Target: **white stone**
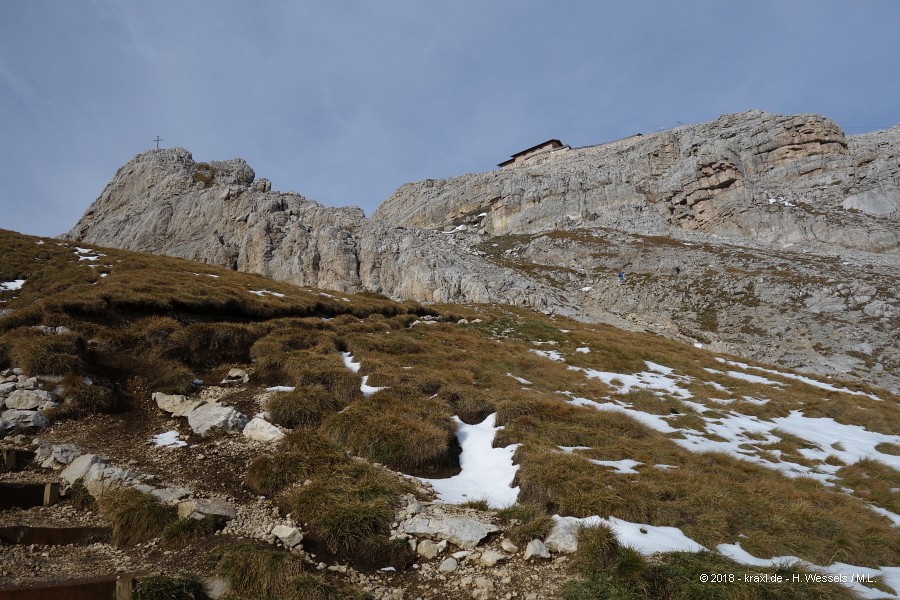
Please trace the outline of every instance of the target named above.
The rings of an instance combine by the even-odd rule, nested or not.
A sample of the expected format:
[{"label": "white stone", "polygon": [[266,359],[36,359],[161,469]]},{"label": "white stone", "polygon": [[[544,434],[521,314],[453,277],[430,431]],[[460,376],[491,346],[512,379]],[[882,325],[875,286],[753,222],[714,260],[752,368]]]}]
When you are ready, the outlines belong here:
[{"label": "white stone", "polygon": [[255,417],[246,425],[243,431],[243,435],[250,439],[263,442],[276,442],[282,439],[286,435],[279,428],[260,417]]},{"label": "white stone", "polygon": [[6,405],[8,409],[33,410],[41,407],[44,403],[54,401],[52,396],[48,391],[34,389],[36,390],[15,390],[10,393],[6,399]]},{"label": "white stone", "polygon": [[534,556],[541,558],[550,558],[551,556],[549,551],[545,544],[540,539],[532,539],[527,545],[525,550],[524,557],[526,560]]},{"label": "white stone", "polygon": [[191,490],[183,487],[173,486],[174,487],[159,488],[151,490],[149,493],[155,496],[162,502],[166,504],[169,504],[186,497],[190,495]]},{"label": "white stone", "polygon": [[11,429],[15,427],[27,427],[39,429],[46,428],[50,424],[49,420],[43,412],[38,411],[12,409],[6,410],[0,415],[0,430],[7,429]]},{"label": "white stone", "polygon": [[246,416],[232,408],[213,403],[204,403],[192,411],[188,414],[188,422],[193,431],[199,434],[204,435],[212,429],[242,429],[248,421]]},{"label": "white stone", "polygon": [[80,453],[78,447],[73,444],[42,444],[36,452],[35,461],[39,462],[42,468],[60,468],[71,463]]},{"label": "white stone", "polygon": [[227,379],[232,380],[241,380],[243,383],[247,383],[249,380],[249,376],[244,369],[236,368],[231,368],[228,372]]},{"label": "white stone", "polygon": [[182,395],[172,395],[159,392],[153,392],[152,397],[160,409],[171,414],[176,417],[181,416],[186,416],[196,408],[204,403],[199,400],[188,400],[186,396]]},{"label": "white stone", "polygon": [[[139,473],[130,469],[123,468],[107,465],[103,463],[96,463],[91,466],[83,477],[83,483],[86,490],[95,498],[99,498],[108,492],[125,486],[136,487],[140,485]],[[149,487],[141,490],[149,493]]]},{"label": "white stone", "polygon": [[509,553],[513,553],[518,552],[519,549],[517,545],[508,539],[503,539],[501,543],[503,550]]},{"label": "white stone", "polygon": [[442,561],[438,567],[438,571],[443,573],[452,572],[456,570],[458,566],[458,561],[451,556]]},{"label": "white stone", "polygon": [[433,541],[425,539],[419,542],[416,549],[417,554],[428,560],[434,559],[439,553],[437,545]]},{"label": "white stone", "polygon": [[479,559],[479,561],[482,565],[487,567],[491,567],[495,566],[499,562],[505,560],[508,558],[505,554],[492,550],[484,551]]},{"label": "white stone", "polygon": [[439,517],[424,515],[417,515],[400,523],[400,530],[406,533],[419,536],[438,537],[447,540],[462,549],[472,549],[489,534],[499,530],[495,525],[482,522],[472,518],[455,516]]},{"label": "white stone", "polygon": [[230,583],[226,578],[219,576],[212,576],[208,577],[202,577],[200,580],[204,591],[207,597],[211,600],[218,600],[226,596],[230,590]]},{"label": "white stone", "polygon": [[109,462],[108,458],[94,454],[82,454],[74,459],[60,474],[60,478],[72,485],[76,480],[84,478],[90,469],[96,465],[105,465]]},{"label": "white stone", "polygon": [[285,525],[278,525],[273,528],[271,533],[281,541],[287,548],[293,548],[301,543],[304,539],[304,535],[298,528]]},{"label": "white stone", "polygon": [[554,552],[569,553],[573,553],[577,550],[578,544],[578,535],[581,525],[577,519],[559,518],[555,518],[553,526],[549,535],[545,538],[544,543],[547,548]]},{"label": "white stone", "polygon": [[207,516],[221,519],[227,521],[235,518],[236,514],[235,510],[229,503],[222,500],[208,499],[191,499],[179,503],[178,508],[178,512],[179,518],[202,518]]}]

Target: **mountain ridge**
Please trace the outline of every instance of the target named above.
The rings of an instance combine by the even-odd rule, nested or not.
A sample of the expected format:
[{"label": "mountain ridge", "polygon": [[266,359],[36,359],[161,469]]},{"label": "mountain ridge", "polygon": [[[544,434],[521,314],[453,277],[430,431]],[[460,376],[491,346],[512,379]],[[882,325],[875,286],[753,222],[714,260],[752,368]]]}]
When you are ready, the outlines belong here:
[{"label": "mountain ridge", "polygon": [[242,160],[199,163],[185,149],[153,150],[125,164],[67,237],[73,240],[184,257],[297,283],[345,291],[365,290],[425,302],[498,302],[639,329],[786,366],[900,389],[900,356],[892,341],[900,316],[896,287],[900,241],[900,127],[848,138],[833,121],[814,115],[779,116],[752,110],[705,123],[552,154],[547,160],[442,180],[427,180],[403,185],[367,219],[359,208],[326,208],[295,193],[277,193]]}]

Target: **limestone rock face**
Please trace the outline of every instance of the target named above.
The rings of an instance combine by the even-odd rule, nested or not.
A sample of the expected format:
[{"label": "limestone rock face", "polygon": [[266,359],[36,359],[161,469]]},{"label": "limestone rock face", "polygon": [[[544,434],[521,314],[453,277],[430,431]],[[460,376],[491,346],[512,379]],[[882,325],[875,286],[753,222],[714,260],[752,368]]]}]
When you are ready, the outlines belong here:
[{"label": "limestone rock face", "polygon": [[90,243],[181,257],[264,275],[298,284],[343,291],[371,291],[395,297],[426,301],[506,302],[543,308],[559,302],[558,294],[538,282],[523,279],[513,272],[457,249],[453,240],[437,232],[399,228],[386,224],[369,222],[360,208],[326,208],[297,194],[270,191],[270,185],[254,185],[253,171],[241,160],[197,164],[185,149],[154,150],[138,156],[121,169],[67,237]]},{"label": "limestone rock face", "polygon": [[[468,223],[493,235],[530,233],[581,226],[600,226],[645,235],[669,235],[679,230],[696,231],[771,245],[804,242],[878,252],[895,252],[900,244],[900,194],[900,126],[885,131],[847,138],[835,123],[818,115],[784,116],[754,111],[720,117],[715,121],[552,154],[549,160],[443,180],[427,180],[402,186],[375,211],[372,220],[411,227],[440,228]],[[854,213],[851,208],[886,219],[873,219]]]}]

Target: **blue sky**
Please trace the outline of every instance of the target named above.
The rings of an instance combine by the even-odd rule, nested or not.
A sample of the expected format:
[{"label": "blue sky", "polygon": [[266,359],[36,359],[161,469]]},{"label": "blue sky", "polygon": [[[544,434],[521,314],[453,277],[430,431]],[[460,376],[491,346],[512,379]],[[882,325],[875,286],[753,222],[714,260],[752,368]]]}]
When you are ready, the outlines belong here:
[{"label": "blue sky", "polygon": [[831,117],[851,135],[900,123],[900,2],[893,0],[619,1],[452,0],[276,1],[255,3],[235,0],[84,0],[32,0],[0,4],[0,228],[50,236],[69,230],[121,165],[152,146],[154,136],[191,151],[197,161],[244,157],[260,177],[271,178],[275,190],[293,190],[327,205],[359,205],[370,214],[395,188],[408,181],[489,170],[512,153],[551,137],[572,145],[588,145],[755,108],[783,114],[813,112]]}]

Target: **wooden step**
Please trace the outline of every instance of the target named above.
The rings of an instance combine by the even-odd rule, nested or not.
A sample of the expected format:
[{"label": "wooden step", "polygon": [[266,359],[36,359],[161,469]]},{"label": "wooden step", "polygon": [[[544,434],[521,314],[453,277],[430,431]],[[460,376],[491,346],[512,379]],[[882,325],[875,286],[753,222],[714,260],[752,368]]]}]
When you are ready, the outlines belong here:
[{"label": "wooden step", "polygon": [[23,586],[0,586],[0,600],[131,600],[133,584],[133,578],[129,576],[118,577],[114,576],[108,576],[88,579],[83,579]]},{"label": "wooden step", "polygon": [[35,452],[14,448],[2,448],[0,451],[0,471],[17,471],[21,470],[30,462],[35,458]]},{"label": "wooden step", "polygon": [[36,506],[49,506],[55,504],[59,501],[59,483],[22,484],[18,483],[8,483],[2,482],[0,486],[0,510],[12,508],[30,508]]},{"label": "wooden step", "polygon": [[108,540],[112,530],[107,527],[42,527],[20,526],[0,527],[0,543],[26,545],[34,544],[43,545],[66,545],[97,541]]}]

